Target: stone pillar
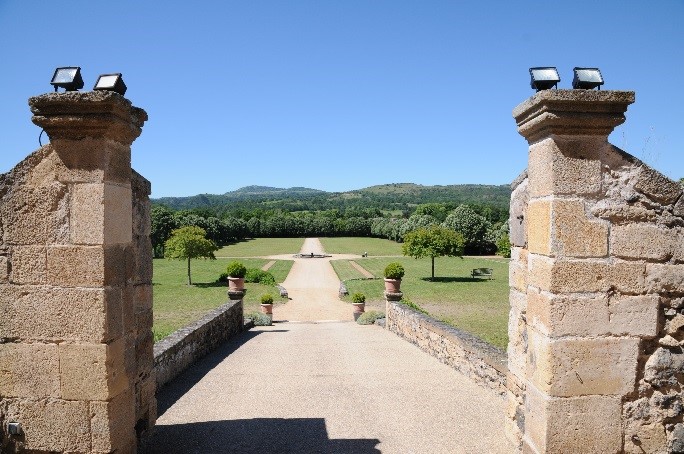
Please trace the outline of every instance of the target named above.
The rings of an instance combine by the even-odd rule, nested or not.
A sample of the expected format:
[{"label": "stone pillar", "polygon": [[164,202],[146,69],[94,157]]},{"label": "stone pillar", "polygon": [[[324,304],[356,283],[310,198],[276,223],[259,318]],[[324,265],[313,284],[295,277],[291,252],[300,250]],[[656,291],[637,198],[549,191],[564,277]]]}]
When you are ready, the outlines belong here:
[{"label": "stone pillar", "polygon": [[[155,413],[151,323],[151,248],[149,244],[149,183],[130,169],[130,148],[148,115],[115,92],[86,92],[52,93],[29,99],[34,123],[46,130],[51,142],[27,157],[9,173],[0,177],[0,210],[2,233],[0,271],[0,417],[3,449],[52,452],[136,452],[136,429],[141,432],[154,423]],[[6,432],[9,421],[21,423],[22,433],[14,436]]]},{"label": "stone pillar", "polygon": [[511,269],[511,313],[509,327],[509,406],[507,435],[527,453],[576,453],[663,452],[666,444],[665,424],[641,437],[627,433],[626,402],[638,398],[648,347],[659,334],[659,301],[663,292],[684,293],[681,276],[668,291],[660,283],[651,286],[653,263],[672,263],[656,267],[662,272],[684,272],[676,255],[682,241],[681,219],[676,219],[674,205],[681,196],[681,187],[608,143],[607,138],[613,129],[624,121],[624,112],[634,100],[634,92],[573,90],[545,90],[519,105],[513,112],[519,131],[530,143],[528,173],[516,183],[511,204],[511,235],[513,246]]}]

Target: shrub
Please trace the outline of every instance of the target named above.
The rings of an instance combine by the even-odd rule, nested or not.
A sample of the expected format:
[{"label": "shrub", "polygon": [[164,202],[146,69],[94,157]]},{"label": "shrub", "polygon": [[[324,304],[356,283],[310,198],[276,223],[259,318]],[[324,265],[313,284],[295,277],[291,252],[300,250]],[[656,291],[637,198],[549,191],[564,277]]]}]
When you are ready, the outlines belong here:
[{"label": "shrub", "polygon": [[261,304],[273,304],[273,302],[274,300],[272,295],[270,294],[265,294],[261,296],[260,300]]},{"label": "shrub", "polygon": [[217,282],[222,283],[226,283],[228,280],[228,276],[229,276],[227,272],[224,272],[223,274],[222,272],[217,280]]},{"label": "shrub", "polygon": [[511,245],[510,240],[508,234],[503,234],[497,242],[497,253],[502,256],[506,258],[511,258]]},{"label": "shrub", "polygon": [[381,312],[377,311],[369,311],[361,314],[357,319],[357,323],[361,325],[369,325],[374,324],[377,319],[385,318],[385,314]]},{"label": "shrub", "polygon": [[403,267],[400,263],[396,262],[392,262],[387,265],[384,271],[384,277],[388,279],[401,279],[404,275],[405,271]]},{"label": "shrub", "polygon": [[272,319],[269,315],[258,312],[253,312],[245,315],[245,318],[251,319],[255,326],[268,326],[272,325]]},{"label": "shrub", "polygon": [[256,268],[251,268],[246,271],[245,278],[245,282],[252,283],[260,283],[266,285],[275,285],[275,280],[274,276],[270,273]]},{"label": "shrub", "polygon": [[235,278],[244,278],[247,271],[246,267],[242,263],[238,261],[234,261],[229,263],[226,270],[228,276]]},{"label": "shrub", "polygon": [[429,313],[418,305],[418,304],[414,303],[407,298],[404,298],[399,302],[409,307],[414,310],[427,315]]},{"label": "shrub", "polygon": [[357,293],[359,292],[352,294],[352,303],[358,304],[365,303],[366,298],[364,294],[362,293]]}]

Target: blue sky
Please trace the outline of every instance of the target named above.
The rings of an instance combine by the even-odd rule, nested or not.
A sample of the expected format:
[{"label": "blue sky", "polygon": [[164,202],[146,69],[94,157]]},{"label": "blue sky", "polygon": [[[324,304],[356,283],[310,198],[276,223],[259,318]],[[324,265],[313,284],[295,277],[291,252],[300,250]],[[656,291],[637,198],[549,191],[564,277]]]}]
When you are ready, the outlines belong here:
[{"label": "blue sky", "polygon": [[637,101],[627,111],[627,123],[615,130],[610,141],[674,179],[684,177],[684,91],[681,87],[684,77],[684,0],[634,1],[431,1],[427,0],[167,1],[73,1],[0,0],[0,172],[6,172],[37,147],[40,129],[31,123],[27,98],[53,90],[49,83],[55,66],[81,66],[86,89],[91,89],[99,73],[121,72],[128,87],[127,98],[150,114],[141,136],[133,145],[133,167],[152,182],[153,197],[221,193],[253,184],[281,187],[303,186],[337,192],[399,181],[423,184],[508,184],[526,167],[527,144],[517,132],[511,109],[534,93],[529,86],[529,66],[557,66],[561,75],[560,88],[571,88],[573,66],[601,67],[606,89],[635,90]]}]

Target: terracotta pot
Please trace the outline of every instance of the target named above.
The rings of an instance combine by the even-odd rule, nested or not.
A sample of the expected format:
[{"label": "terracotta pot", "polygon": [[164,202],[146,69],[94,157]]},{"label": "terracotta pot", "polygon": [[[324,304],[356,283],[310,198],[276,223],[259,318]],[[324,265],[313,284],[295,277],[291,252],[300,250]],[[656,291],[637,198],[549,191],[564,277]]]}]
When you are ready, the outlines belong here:
[{"label": "terracotta pot", "polygon": [[391,293],[399,293],[400,291],[401,279],[389,279],[385,278],[384,280],[385,284],[385,288],[386,292]]},{"label": "terracotta pot", "polygon": [[352,303],[353,307],[354,307],[353,312],[356,313],[361,313],[365,312],[365,303]]},{"label": "terracotta pot", "polygon": [[228,280],[229,290],[234,291],[240,291],[244,290],[244,278],[230,277],[229,275]]},{"label": "terracotta pot", "polygon": [[261,311],[264,315],[265,314],[271,315],[272,313],[273,304],[261,304]]}]

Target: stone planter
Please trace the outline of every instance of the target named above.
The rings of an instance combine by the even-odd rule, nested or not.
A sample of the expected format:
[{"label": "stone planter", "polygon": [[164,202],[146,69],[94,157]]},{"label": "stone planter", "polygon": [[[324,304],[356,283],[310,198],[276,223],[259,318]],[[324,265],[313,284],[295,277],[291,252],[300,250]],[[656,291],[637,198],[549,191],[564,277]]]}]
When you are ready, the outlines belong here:
[{"label": "stone planter", "polygon": [[385,278],[384,280],[385,284],[385,291],[389,293],[399,293],[400,291],[401,279],[389,279]]},{"label": "stone planter", "polygon": [[261,311],[263,314],[272,315],[272,312],[273,304],[261,304]]},{"label": "stone planter", "polygon": [[352,303],[353,307],[353,312],[354,320],[356,321],[361,314],[365,312],[365,303]]},{"label": "stone planter", "polygon": [[230,277],[229,275],[228,280],[229,290],[232,291],[240,291],[244,290],[244,278]]}]

